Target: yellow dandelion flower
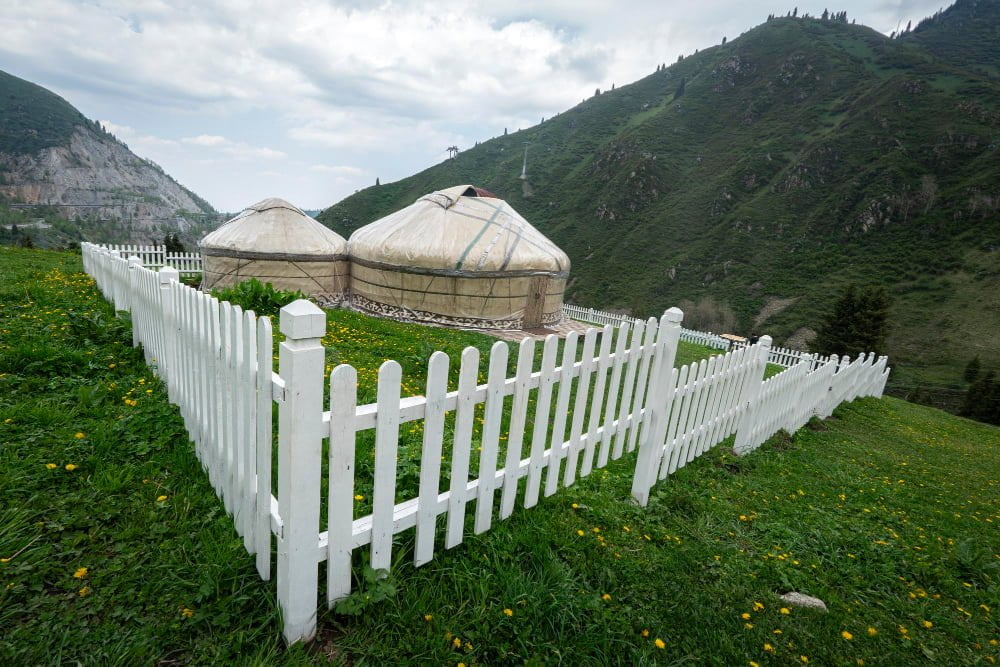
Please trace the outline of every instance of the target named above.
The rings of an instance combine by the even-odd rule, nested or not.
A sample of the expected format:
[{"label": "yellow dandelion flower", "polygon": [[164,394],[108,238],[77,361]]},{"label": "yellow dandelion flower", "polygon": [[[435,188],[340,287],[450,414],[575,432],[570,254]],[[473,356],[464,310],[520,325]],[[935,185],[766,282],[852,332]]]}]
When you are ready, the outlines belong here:
[{"label": "yellow dandelion flower", "polygon": [[194,612],[192,609],[185,607],[181,609],[181,615],[186,618],[190,618],[193,616]]},{"label": "yellow dandelion flower", "polygon": [[455,649],[459,649],[462,645],[462,641],[459,637],[455,637],[452,641],[452,644]]},{"label": "yellow dandelion flower", "polygon": [[763,646],[763,650],[766,652],[770,653],[774,653],[776,651],[775,650],[774,646],[769,643],[764,643]]},{"label": "yellow dandelion flower", "polygon": [[875,627],[870,626],[867,628],[867,632],[868,636],[875,636],[879,633]]},{"label": "yellow dandelion flower", "polygon": [[423,617],[423,619],[427,622],[428,622],[432,621],[433,617],[433,615],[429,614],[425,614]]},{"label": "yellow dandelion flower", "polygon": [[157,503],[158,502],[163,502],[167,500],[169,496],[163,495],[161,495],[156,498]]},{"label": "yellow dandelion flower", "polygon": [[512,617],[514,614],[513,610],[509,608],[505,608],[503,611],[504,615],[509,616],[507,617]]},{"label": "yellow dandelion flower", "polygon": [[641,636],[647,639],[650,633],[648,629],[643,629],[641,633]]},{"label": "yellow dandelion flower", "polygon": [[853,639],[853,635],[848,631],[845,630],[841,632],[841,634],[842,638],[849,641]]},{"label": "yellow dandelion flower", "polygon": [[73,577],[80,579],[85,578],[88,573],[88,568],[84,567],[80,567],[74,572]]},{"label": "yellow dandelion flower", "polygon": [[466,667],[466,666],[464,662],[461,662],[457,663],[456,667]]},{"label": "yellow dandelion flower", "polygon": [[601,598],[602,600],[607,601],[611,601],[612,597],[610,596],[611,595],[606,593],[601,596]]},{"label": "yellow dandelion flower", "polygon": [[754,627],[755,626],[751,623],[748,622],[744,624],[746,629],[753,629]]},{"label": "yellow dandelion flower", "polygon": [[599,527],[594,527],[593,529],[592,527],[592,532],[597,533],[601,532]]},{"label": "yellow dandelion flower", "polygon": [[364,496],[359,494],[354,496],[354,500],[357,501],[362,501],[364,500]]},{"label": "yellow dandelion flower", "polygon": [[761,611],[765,609],[765,606],[761,603],[754,601],[752,607],[753,611]]},{"label": "yellow dandelion flower", "polygon": [[900,634],[904,635],[908,634],[908,629],[903,626],[898,626],[898,630]]},{"label": "yellow dandelion flower", "polygon": [[578,509],[579,507],[580,506],[576,503],[572,503],[571,506],[572,509]]},{"label": "yellow dandelion flower", "polygon": [[781,635],[782,633],[783,632],[779,629],[776,629],[771,632],[776,635]]},{"label": "yellow dandelion flower", "polygon": [[65,469],[68,471],[73,471],[79,467],[75,464],[66,464]]},{"label": "yellow dandelion flower", "polygon": [[665,649],[665,643],[662,639],[658,638],[657,637],[654,641],[654,645],[659,649]]},{"label": "yellow dandelion flower", "polygon": [[789,615],[791,612],[789,608],[782,607],[779,611],[781,615]]},{"label": "yellow dandelion flower", "polygon": [[82,587],[84,588],[79,589],[78,594],[79,596],[83,597],[89,595],[91,591],[89,587],[87,586]]},{"label": "yellow dandelion flower", "polygon": [[581,529],[576,531],[578,536],[582,536],[585,535],[585,532]]},{"label": "yellow dandelion flower", "polygon": [[473,650],[473,646],[470,642],[466,641],[464,644],[464,651],[469,652]]},{"label": "yellow dandelion flower", "polygon": [[808,656],[804,655],[800,655],[800,658],[801,662],[806,663],[810,662]]},{"label": "yellow dandelion flower", "polygon": [[743,620],[750,620],[751,616],[751,614],[749,613],[743,613],[742,612],[741,617]]},{"label": "yellow dandelion flower", "polygon": [[933,627],[933,623],[931,621],[927,620],[922,620],[921,625],[925,628],[929,629]]},{"label": "yellow dandelion flower", "polygon": [[46,466],[46,468],[50,470],[55,469],[58,467],[57,464],[53,463],[47,463]]},{"label": "yellow dandelion flower", "polygon": [[760,667],[759,663],[756,662],[751,660],[748,664],[749,664],[749,667]]},{"label": "yellow dandelion flower", "polygon": [[75,439],[81,439],[85,438],[85,434],[82,432],[76,432],[74,436]]}]

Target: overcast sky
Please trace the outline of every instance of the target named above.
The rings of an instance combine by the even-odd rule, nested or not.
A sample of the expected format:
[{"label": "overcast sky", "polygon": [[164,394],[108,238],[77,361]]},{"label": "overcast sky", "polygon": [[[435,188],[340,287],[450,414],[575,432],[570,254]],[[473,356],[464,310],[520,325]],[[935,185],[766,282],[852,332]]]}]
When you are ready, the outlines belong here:
[{"label": "overcast sky", "polygon": [[[467,147],[511,129],[524,128],[580,102],[597,88],[626,84],[652,72],[658,64],[735,37],[763,21],[769,12],[783,14],[797,4],[738,0],[616,2],[556,1],[321,2],[309,0],[2,0],[0,14],[0,68],[54,90],[91,118],[99,119],[135,152],[160,164],[174,177],[222,211],[235,211],[269,196],[281,196],[304,208],[323,208],[380,178],[384,182],[399,179],[443,160],[448,146]],[[937,11],[947,0],[842,0],[836,5],[798,1],[799,14],[847,9],[849,17],[885,33]]]}]

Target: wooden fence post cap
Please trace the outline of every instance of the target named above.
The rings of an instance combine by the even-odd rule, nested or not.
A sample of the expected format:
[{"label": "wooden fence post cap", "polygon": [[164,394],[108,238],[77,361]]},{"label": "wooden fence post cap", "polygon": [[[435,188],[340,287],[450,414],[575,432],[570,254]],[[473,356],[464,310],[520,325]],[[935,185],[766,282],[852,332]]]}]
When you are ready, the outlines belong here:
[{"label": "wooden fence post cap", "polygon": [[306,299],[300,299],[280,309],[280,330],[287,338],[293,339],[321,338],[326,332],[325,313],[316,305]]},{"label": "wooden fence post cap", "polygon": [[676,307],[672,307],[665,311],[664,315],[665,321],[676,323],[680,323],[683,319],[684,314],[682,310]]},{"label": "wooden fence post cap", "polygon": [[165,266],[160,268],[158,272],[159,280],[159,284],[163,285],[171,282],[175,282],[179,281],[179,274],[178,270],[170,266]]},{"label": "wooden fence post cap", "polygon": [[769,348],[772,346],[773,341],[772,337],[768,335],[763,335],[758,340],[759,345]]}]

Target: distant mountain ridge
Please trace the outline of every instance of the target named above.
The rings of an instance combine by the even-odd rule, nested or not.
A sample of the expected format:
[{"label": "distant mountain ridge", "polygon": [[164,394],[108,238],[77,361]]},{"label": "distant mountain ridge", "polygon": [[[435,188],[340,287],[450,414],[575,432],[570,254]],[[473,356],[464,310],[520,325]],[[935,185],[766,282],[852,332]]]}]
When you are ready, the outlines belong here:
[{"label": "distant mountain ridge", "polygon": [[[345,235],[434,189],[471,182],[497,193],[569,253],[573,263],[568,297],[576,303],[649,315],[680,304],[691,327],[768,334],[802,344],[847,283],[889,284],[895,298],[889,347],[900,392],[960,383],[960,366],[977,353],[986,362],[1000,364],[994,338],[1000,323],[1000,86],[995,76],[997,41],[963,41],[966,35],[988,35],[1000,22],[1000,2],[963,0],[897,40],[868,28],[837,19],[775,18],[726,43],[682,59],[635,82],[598,95],[534,127],[489,140],[413,176],[365,189],[326,209],[318,219]],[[519,181],[526,142],[528,183]]]},{"label": "distant mountain ridge", "polygon": [[46,211],[54,211],[64,218],[82,220],[81,225],[91,229],[114,224],[121,242],[145,242],[161,238],[166,231],[178,231],[192,234],[216,218],[216,212],[206,201],[178,183],[153,162],[137,156],[96,122],[89,120],[62,98],[38,85],[0,71],[0,203],[20,205],[47,205]]}]

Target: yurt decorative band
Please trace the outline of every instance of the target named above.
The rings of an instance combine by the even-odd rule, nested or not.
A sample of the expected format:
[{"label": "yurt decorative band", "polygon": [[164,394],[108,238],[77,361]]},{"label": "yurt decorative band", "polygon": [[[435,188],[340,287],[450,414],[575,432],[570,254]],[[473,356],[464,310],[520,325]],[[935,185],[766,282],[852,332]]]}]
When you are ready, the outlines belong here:
[{"label": "yurt decorative band", "polygon": [[383,270],[420,275],[451,277],[480,278],[506,278],[540,276],[546,276],[565,279],[569,277],[569,271],[527,270],[501,270],[491,271],[456,269],[447,269],[407,266],[356,258],[352,258],[352,264],[378,270]]}]

